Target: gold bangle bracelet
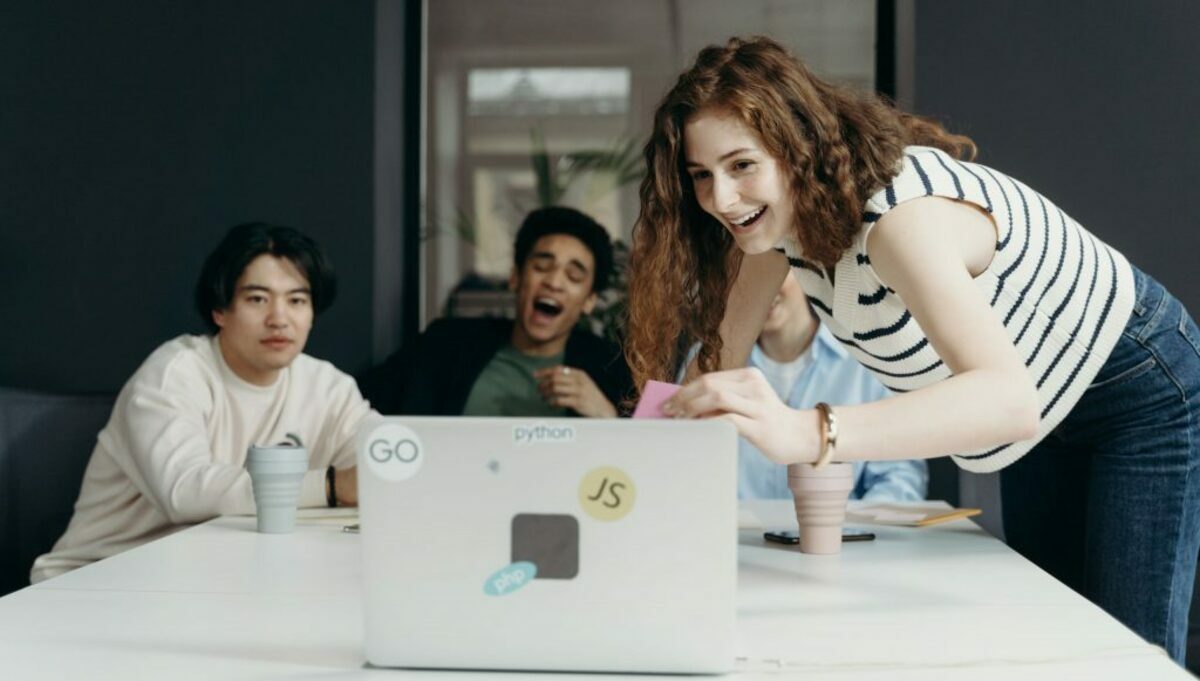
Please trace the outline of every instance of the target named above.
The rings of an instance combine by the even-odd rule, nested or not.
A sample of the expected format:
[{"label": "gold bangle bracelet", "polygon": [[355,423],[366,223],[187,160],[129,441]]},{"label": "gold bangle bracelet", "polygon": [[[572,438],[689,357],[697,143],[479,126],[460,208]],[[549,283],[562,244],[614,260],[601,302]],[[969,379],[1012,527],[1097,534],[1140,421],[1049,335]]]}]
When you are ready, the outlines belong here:
[{"label": "gold bangle bracelet", "polygon": [[838,425],[837,418],[831,406],[821,401],[815,407],[821,415],[823,424],[821,438],[821,452],[816,461],[812,464],[814,468],[821,468],[833,460],[837,443],[838,431]]}]

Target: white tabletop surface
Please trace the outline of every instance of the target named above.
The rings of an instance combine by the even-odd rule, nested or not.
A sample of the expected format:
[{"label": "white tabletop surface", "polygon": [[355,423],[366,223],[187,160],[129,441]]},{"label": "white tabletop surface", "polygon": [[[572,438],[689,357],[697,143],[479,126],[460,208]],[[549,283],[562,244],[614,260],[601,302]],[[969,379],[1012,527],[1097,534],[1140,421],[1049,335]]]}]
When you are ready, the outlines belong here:
[{"label": "white tabletop surface", "polygon": [[[764,543],[759,529],[741,530],[739,586],[739,677],[794,675],[807,679],[1192,679],[1158,650],[966,520],[926,528],[872,527],[878,540],[847,544],[839,556],[810,556],[789,547]],[[217,519],[0,599],[0,679],[346,679],[400,675],[435,679],[482,678],[478,673],[364,669],[358,536],[340,531],[344,517],[307,521],[291,535],[258,535],[251,517]],[[795,524],[788,502],[752,502],[745,506],[769,526]],[[539,674],[541,681],[570,676]]]}]

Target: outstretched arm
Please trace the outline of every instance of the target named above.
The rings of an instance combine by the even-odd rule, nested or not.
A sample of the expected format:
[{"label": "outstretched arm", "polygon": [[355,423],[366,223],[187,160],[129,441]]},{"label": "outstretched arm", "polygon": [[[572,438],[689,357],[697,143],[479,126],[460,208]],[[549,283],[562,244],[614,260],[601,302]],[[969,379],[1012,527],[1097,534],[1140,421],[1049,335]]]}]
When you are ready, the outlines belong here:
[{"label": "outstretched arm", "polygon": [[[920,390],[868,404],[835,407],[839,423],[838,460],[928,458],[1028,439],[1037,433],[1039,400],[1032,380],[995,312],[972,280],[990,261],[996,239],[992,220],[972,207],[945,199],[927,198],[910,201],[887,213],[868,238],[868,254],[879,277],[900,296],[953,376]],[[718,416],[730,419],[744,436],[779,463],[813,462],[819,454],[821,426],[815,410],[792,410],[781,403],[758,371],[742,370],[707,374],[682,389],[666,406],[680,416]]]},{"label": "outstretched arm", "polygon": [[[208,386],[194,376],[169,372],[162,385],[138,385],[120,398],[126,402],[118,405],[120,415],[101,436],[115,439],[107,445],[110,451],[119,451],[124,454],[118,462],[136,488],[175,524],[198,522],[223,514],[253,513],[255,509],[249,475],[244,467],[214,460],[214,448],[221,445],[211,440],[205,417],[214,407],[207,397]],[[301,505],[319,505],[323,500],[324,470],[309,470],[302,484]]]},{"label": "outstretched arm", "polygon": [[[738,275],[733,284],[726,307],[726,312],[718,330],[724,343],[719,359],[721,370],[745,367],[770,310],[770,305],[790,270],[786,257],[782,253],[772,250],[761,254],[744,256]],[[685,383],[701,375],[698,363],[694,358],[688,364],[684,377]]]}]

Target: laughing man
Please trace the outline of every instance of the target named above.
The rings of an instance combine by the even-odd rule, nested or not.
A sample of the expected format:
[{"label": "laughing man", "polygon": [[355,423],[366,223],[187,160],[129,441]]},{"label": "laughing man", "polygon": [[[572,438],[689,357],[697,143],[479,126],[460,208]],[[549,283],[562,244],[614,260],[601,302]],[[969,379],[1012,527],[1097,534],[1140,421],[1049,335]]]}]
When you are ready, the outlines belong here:
[{"label": "laughing man", "polygon": [[487,318],[439,319],[430,324],[411,347],[404,347],[359,379],[361,388],[374,407],[386,414],[496,416],[565,416],[614,417],[632,382],[620,348],[576,326],[581,315],[590,313],[608,282],[613,266],[613,250],[607,231],[587,215],[567,207],[547,207],[530,212],[517,233],[509,285],[516,295],[516,320]]}]

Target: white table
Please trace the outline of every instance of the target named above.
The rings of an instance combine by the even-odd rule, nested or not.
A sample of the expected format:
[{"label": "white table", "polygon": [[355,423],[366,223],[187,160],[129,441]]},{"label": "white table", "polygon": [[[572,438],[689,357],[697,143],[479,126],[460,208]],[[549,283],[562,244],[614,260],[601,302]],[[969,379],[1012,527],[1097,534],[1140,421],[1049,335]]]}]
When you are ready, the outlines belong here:
[{"label": "white table", "polygon": [[[760,530],[741,531],[739,593],[740,677],[795,675],[807,679],[1134,679],[1192,679],[1190,675],[1095,606],[1048,576],[966,520],[923,529],[876,527],[877,541],[847,544],[840,556],[808,556],[790,548],[762,542]],[[252,517],[217,519],[0,599],[0,679],[346,679],[405,675],[445,680],[486,676],[467,672],[409,672],[363,668],[358,536],[342,532],[339,518],[305,523],[293,535],[258,535]],[[767,524],[783,526],[793,517],[787,502],[757,502],[747,506]],[[545,681],[571,675],[538,675]]]}]

